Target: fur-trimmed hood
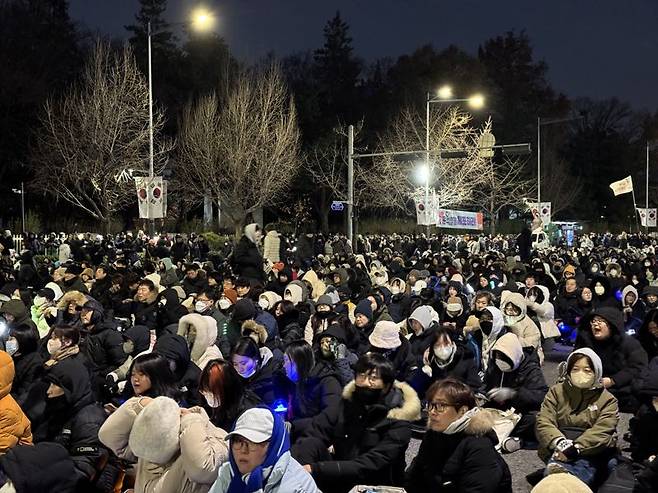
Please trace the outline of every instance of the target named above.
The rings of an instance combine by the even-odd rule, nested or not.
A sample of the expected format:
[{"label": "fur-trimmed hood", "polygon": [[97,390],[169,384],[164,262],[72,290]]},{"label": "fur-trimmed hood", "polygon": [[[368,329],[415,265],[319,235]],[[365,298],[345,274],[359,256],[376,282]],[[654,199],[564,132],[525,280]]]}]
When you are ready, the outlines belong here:
[{"label": "fur-trimmed hood", "polygon": [[[421,416],[421,403],[416,392],[411,386],[404,382],[400,382],[396,380],[393,384],[393,388],[388,392],[396,391],[400,392],[402,401],[400,405],[396,407],[392,407],[387,414],[388,419],[413,421],[417,421]],[[356,387],[354,379],[344,387],[342,394],[342,398],[351,401]]]},{"label": "fur-trimmed hood", "polygon": [[147,305],[151,305],[156,302],[160,293],[157,289],[160,286],[156,286],[156,291],[154,292],[150,292],[148,296],[145,300],[141,301],[137,298],[137,294],[134,295],[133,299],[135,302],[142,303]]},{"label": "fur-trimmed hood", "polygon": [[217,322],[211,317],[194,313],[182,316],[179,321],[177,334],[186,339],[190,352],[192,361],[199,362],[205,352],[215,341],[217,337]]},{"label": "fur-trimmed hood", "polygon": [[255,333],[259,337],[257,342],[259,346],[263,346],[267,340],[268,336],[267,330],[264,326],[259,324],[254,320],[248,320],[242,323],[241,329],[241,333],[243,336],[248,335],[247,332],[251,332]]},{"label": "fur-trimmed hood", "polygon": [[489,409],[481,408],[479,412],[475,413],[470,419],[468,424],[464,431],[469,435],[478,436],[483,436],[492,431],[494,427],[495,419],[493,412]]},{"label": "fur-trimmed hood", "polygon": [[79,291],[71,291],[66,293],[62,296],[57,304],[57,308],[62,310],[66,310],[71,302],[75,302],[76,306],[82,307],[86,303],[88,299],[86,295]]}]

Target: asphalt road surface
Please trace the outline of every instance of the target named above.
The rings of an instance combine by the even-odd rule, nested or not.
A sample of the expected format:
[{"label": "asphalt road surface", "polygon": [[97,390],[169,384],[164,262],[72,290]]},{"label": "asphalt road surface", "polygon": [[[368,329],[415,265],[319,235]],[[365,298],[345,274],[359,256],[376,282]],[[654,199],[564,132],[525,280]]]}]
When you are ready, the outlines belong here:
[{"label": "asphalt road surface", "polygon": [[[531,487],[526,479],[526,475],[543,468],[545,465],[539,458],[536,450],[520,450],[512,454],[505,454],[503,455],[510,468],[513,481],[513,491],[522,493],[531,491]],[[558,375],[558,366],[560,361],[564,361],[570,352],[570,348],[560,346],[556,346],[551,352],[547,354],[543,369],[547,384],[550,386],[556,382]],[[619,444],[621,448],[625,448],[628,444],[623,440],[623,436],[628,430],[630,414],[621,414],[619,426],[618,430]],[[420,444],[420,440],[412,439],[407,450],[407,461],[409,464],[417,452]]]}]

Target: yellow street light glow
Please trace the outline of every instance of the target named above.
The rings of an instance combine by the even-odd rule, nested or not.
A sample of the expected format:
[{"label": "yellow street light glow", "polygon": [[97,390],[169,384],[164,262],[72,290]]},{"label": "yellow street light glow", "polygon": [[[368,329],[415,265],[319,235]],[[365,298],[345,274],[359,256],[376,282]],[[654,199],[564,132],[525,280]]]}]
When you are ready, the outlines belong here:
[{"label": "yellow street light glow", "polygon": [[476,94],[476,95],[471,96],[468,101],[469,105],[474,109],[479,109],[485,106],[485,100],[484,96],[480,94]]},{"label": "yellow street light glow", "polygon": [[443,85],[445,86],[440,87],[438,91],[437,92],[439,98],[442,99],[449,99],[453,97],[453,94],[452,87],[448,85]]},{"label": "yellow street light glow", "polygon": [[195,29],[199,31],[206,31],[212,28],[215,22],[214,15],[210,11],[200,8],[195,10],[192,14],[192,24]]}]

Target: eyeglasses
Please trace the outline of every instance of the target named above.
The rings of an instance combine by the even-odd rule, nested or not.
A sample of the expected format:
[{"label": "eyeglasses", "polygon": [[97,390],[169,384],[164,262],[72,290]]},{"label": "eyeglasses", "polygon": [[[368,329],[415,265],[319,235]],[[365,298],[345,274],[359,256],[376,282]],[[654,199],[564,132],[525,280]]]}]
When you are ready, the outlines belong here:
[{"label": "eyeglasses", "polygon": [[455,406],[449,403],[441,402],[428,402],[427,405],[427,411],[429,412],[444,413],[448,408],[455,407]]},{"label": "eyeglasses", "polygon": [[237,450],[246,449],[247,453],[256,450],[257,448],[269,445],[268,441],[261,443],[255,443],[248,440],[244,438],[238,436],[234,436],[231,441],[231,447]]},{"label": "eyeglasses", "polygon": [[604,319],[600,317],[595,317],[591,320],[590,324],[593,325],[607,325],[607,321]]},{"label": "eyeglasses", "polygon": [[372,372],[361,372],[356,374],[357,379],[361,380],[362,381],[366,381],[366,380],[373,384],[379,383],[379,382],[383,380],[381,378],[378,374],[371,371]]}]

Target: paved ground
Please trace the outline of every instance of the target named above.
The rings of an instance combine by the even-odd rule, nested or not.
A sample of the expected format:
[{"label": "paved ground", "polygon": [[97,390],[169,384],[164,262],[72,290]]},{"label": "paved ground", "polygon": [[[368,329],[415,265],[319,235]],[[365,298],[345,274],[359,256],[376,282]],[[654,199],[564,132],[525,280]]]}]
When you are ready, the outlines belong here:
[{"label": "paved ground", "polygon": [[[505,454],[504,457],[510,468],[513,480],[513,491],[521,493],[530,492],[531,488],[525,479],[526,475],[544,467],[543,462],[539,459],[536,451],[532,450],[521,450],[512,454]],[[550,386],[555,383],[558,375],[558,364],[565,359],[571,349],[563,347],[555,347],[547,356],[543,369],[547,383]],[[627,445],[622,438],[628,429],[630,414],[622,414],[619,427],[619,443],[622,448]],[[409,463],[417,453],[421,441],[412,439],[407,450],[407,462]]]}]

